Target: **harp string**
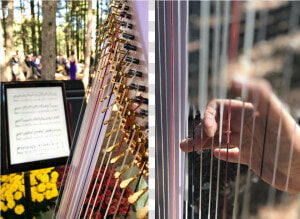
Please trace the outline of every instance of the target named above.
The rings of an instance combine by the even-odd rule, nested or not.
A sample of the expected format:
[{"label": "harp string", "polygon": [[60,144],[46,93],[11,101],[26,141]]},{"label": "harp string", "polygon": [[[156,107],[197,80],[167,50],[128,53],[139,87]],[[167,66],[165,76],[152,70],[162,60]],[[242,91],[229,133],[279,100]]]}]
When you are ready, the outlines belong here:
[{"label": "harp string", "polygon": [[[120,145],[118,149],[117,155],[119,155],[121,148],[123,142],[126,134],[126,131],[128,131],[129,122],[130,122],[132,113],[128,118],[125,128],[125,131],[121,140]],[[107,188],[112,176],[112,172],[111,170],[110,176],[109,176],[107,185],[104,191],[104,194],[106,194]],[[101,200],[100,202],[100,206],[99,207],[98,212],[100,212],[105,196],[106,195],[104,195]],[[141,103],[139,103],[137,107],[133,109],[133,113],[142,105],[142,101]],[[112,168],[113,171],[115,168],[115,164],[116,164],[115,162]]]},{"label": "harp string", "polygon": [[[95,153],[96,147],[98,143],[101,131],[106,117],[107,111],[105,111],[100,127],[100,131],[98,133],[94,130],[92,130],[91,134],[87,142],[87,146],[91,144],[91,142],[95,142],[94,147],[88,147],[86,152],[84,153],[88,154],[85,156],[90,156],[92,152],[92,157],[96,156]],[[90,172],[93,159],[84,159],[81,166],[82,169],[87,169],[88,171],[86,172]],[[71,207],[71,211],[69,212],[77,212],[75,213],[76,215],[79,213],[78,210],[80,211],[80,202],[78,202],[77,205],[72,204]],[[78,192],[76,191],[73,199],[74,199],[82,200],[83,190],[78,190]],[[78,181],[78,185],[81,187],[83,182],[83,186],[86,187],[87,179],[87,177],[83,177]],[[102,114],[101,110],[97,110],[96,111],[95,118],[99,118],[97,117]],[[109,107],[111,103],[111,94],[110,97],[107,102],[106,107]],[[109,81],[109,77],[108,79],[107,77],[109,86],[107,86],[108,90],[108,93],[111,87],[111,83]],[[117,55],[117,50],[115,48],[114,55],[114,56],[118,55],[117,56],[117,60],[119,58],[119,54]],[[102,92],[101,96],[99,99],[101,103],[101,101],[105,94]],[[116,48],[118,47],[118,43],[116,43]],[[96,120],[93,121],[94,125],[95,125]],[[99,105],[97,108],[98,109]]]},{"label": "harp string", "polygon": [[[275,203],[274,201],[275,197],[276,189],[275,191],[276,175],[277,171],[280,148],[280,144],[282,125],[283,110],[284,112],[283,105],[281,102],[280,121],[279,119],[278,133],[276,147],[275,158],[272,182],[272,186],[275,188],[270,187],[268,194],[268,205],[274,205]],[[290,89],[291,80],[292,76],[292,70],[290,66],[292,66],[293,62],[293,56],[290,52],[286,52],[286,60],[288,64],[284,69],[282,76],[282,85],[281,83],[282,89],[281,88],[282,94],[280,95],[284,98],[288,98],[288,93]],[[291,13],[289,20],[288,34],[291,34],[297,25],[297,22],[295,22],[295,18],[297,18],[297,5],[293,5],[295,3],[292,3],[292,6]]]},{"label": "harp string", "polygon": [[[219,95],[220,99],[225,99],[227,96],[227,89],[224,82],[228,81],[227,80],[227,71],[226,71],[228,60],[228,37],[229,27],[228,25],[229,21],[230,7],[230,3],[231,2],[227,1],[223,3],[223,22],[222,27],[223,25],[222,36],[222,42],[221,51],[220,64],[219,91]],[[225,177],[224,182],[225,180],[224,187],[223,208],[223,218],[227,217],[226,216],[226,192],[227,174],[226,176],[227,168],[228,165],[226,161]],[[221,120],[223,120],[223,101],[221,101],[221,107],[220,107],[222,114]],[[230,124],[228,121],[228,130],[227,141],[229,141],[229,136]]]},{"label": "harp string", "polygon": [[174,1],[170,0],[170,33],[171,53],[171,107],[172,129],[172,163],[173,187],[173,191],[172,189],[173,195],[173,218],[176,218],[176,213],[175,208],[176,210],[175,197],[175,173],[175,141],[174,118],[174,79],[173,60],[174,55],[173,52],[173,8],[173,2]]},{"label": "harp string", "polygon": [[[219,67],[220,63],[220,59],[219,55],[220,49],[220,33],[221,11],[220,2],[221,1],[217,0],[215,4],[215,16],[214,31],[213,52],[213,58],[212,63],[213,61],[212,70],[212,95],[213,99],[217,99],[218,86],[216,86],[220,83],[218,80],[218,75],[220,71]],[[219,195],[220,173],[220,159],[218,159],[217,168],[217,181],[215,201],[215,219],[219,218],[218,217],[218,209]],[[219,149],[221,148],[222,126],[222,121],[220,121],[219,136]],[[220,108],[220,119],[223,119],[223,109],[224,108]],[[223,102],[222,100],[221,105],[223,107]],[[219,158],[220,156],[220,149],[219,151]]]},{"label": "harp string", "polygon": [[[97,136],[97,132],[94,131],[96,130],[93,130],[94,132],[91,136],[89,140],[87,145],[88,145],[92,144],[89,142],[96,142],[96,143],[93,148],[91,146],[89,149],[88,147],[86,153],[88,154],[85,156],[91,156],[91,152],[93,157],[96,155],[94,155],[95,153],[96,147],[98,143],[101,130],[102,130],[102,126]],[[82,167],[80,168],[89,170],[87,172],[91,171],[91,168],[92,162],[88,163],[89,162],[82,162]],[[85,189],[86,188],[87,182],[87,178],[85,177],[80,177],[79,184],[80,188],[82,186],[82,182]],[[74,204],[73,204],[71,208],[72,208],[71,212],[75,211],[77,216],[78,212],[76,211],[80,210],[80,203],[79,201],[76,207]],[[81,193],[74,197],[77,198],[75,199],[82,200],[84,191],[82,190],[77,190]],[[100,114],[100,109],[98,109],[95,118],[97,118]],[[111,99],[109,99],[106,106],[107,108],[111,103]],[[106,111],[102,120],[102,124],[103,124],[107,112]],[[104,92],[101,96],[100,101],[101,103],[101,100],[104,96]],[[112,88],[111,87],[111,85],[109,83],[108,89]],[[84,160],[90,161],[93,159],[86,159]],[[94,122],[96,121],[95,119]]]},{"label": "harp string", "polygon": [[[165,186],[165,175],[167,175],[163,172],[165,171],[163,156],[161,156],[162,174],[162,195],[163,199],[161,204],[160,200],[161,201],[159,198],[158,200],[160,208],[158,210],[160,211],[162,208],[163,212],[163,218],[167,217],[166,213],[165,200],[165,194],[164,190]],[[156,29],[158,38],[158,55],[160,61],[161,59],[161,41],[160,36],[161,38],[160,29],[160,3],[156,1],[158,17],[157,21],[158,29]],[[160,135],[162,140],[161,143],[163,146],[164,142],[163,125],[163,112],[162,105],[163,107],[162,97],[160,97],[160,104],[159,102],[160,112],[161,131]],[[165,74],[158,74],[160,84],[159,85],[160,92],[162,95],[162,76]],[[162,73],[162,69],[161,62],[159,61],[158,64],[159,68],[159,72]],[[160,194],[160,186],[156,186],[156,189],[158,189],[158,194]],[[164,147],[162,146],[161,149],[162,150],[162,154],[165,154],[164,149]],[[156,156],[159,157],[157,148],[156,151]],[[159,174],[156,174],[157,177],[159,182]],[[161,212],[159,212],[159,218],[161,218]],[[158,163],[158,159],[156,159],[157,161]]]},{"label": "harp string", "polygon": [[[238,199],[240,183],[240,164],[242,152],[243,136],[244,121],[245,107],[245,102],[248,98],[248,91],[246,86],[244,82],[242,85],[242,99],[243,103],[241,119],[241,123],[239,149],[239,153],[237,167],[237,171],[235,187],[233,214],[233,218],[236,218],[238,213],[239,206]],[[250,53],[253,43],[254,29],[254,25],[255,13],[253,9],[253,2],[247,2],[246,11],[247,9],[246,16],[246,23],[245,32],[243,54],[244,58],[249,62],[250,57]],[[239,19],[241,18],[236,18]]]},{"label": "harp string", "polygon": [[[66,169],[64,172],[62,179],[62,184],[61,188],[62,188],[57,199],[57,203],[56,201],[54,216],[56,216],[58,209],[58,207],[61,201],[62,194],[64,190],[65,189],[63,189],[66,182],[68,173],[69,171],[69,167],[71,163],[73,156],[75,148],[76,140],[74,139],[79,139],[79,136],[76,136],[79,131],[80,123],[80,119],[78,119],[75,130],[74,134],[74,138],[72,144],[72,150],[69,157],[67,162]],[[93,80],[91,84],[88,85],[88,89],[85,92],[85,96],[83,101],[82,102],[80,112],[79,114],[81,119],[83,115],[83,119],[84,121],[83,109],[86,103],[89,98],[87,97],[94,93],[96,89],[95,83],[96,85],[99,80],[100,74],[97,74],[95,78],[95,72],[92,73],[94,74],[92,74],[95,79]],[[101,42],[99,47],[101,48]],[[98,68],[100,65],[101,64],[98,64]],[[97,53],[98,51],[98,46],[97,48]],[[101,36],[104,36],[104,32],[103,35]],[[96,67],[96,62],[95,65]]]},{"label": "harp string", "polygon": [[230,136],[231,130],[230,132],[231,118],[231,99],[229,99],[228,117],[228,121],[227,123],[228,127],[227,132],[227,142],[226,151],[227,149],[226,160],[225,176],[224,185],[224,191],[223,208],[223,219],[226,219],[226,213],[227,200],[226,196],[227,196],[226,192],[227,188],[228,174],[228,163],[229,145]]},{"label": "harp string", "polygon": [[[167,40],[167,36],[166,29],[167,25],[166,20],[166,14],[167,8],[166,4],[167,0],[165,0],[164,3],[164,29],[165,27],[164,34],[164,41],[163,39],[164,44],[164,48],[165,66],[165,80],[166,96],[167,98],[169,96],[168,91],[168,82],[167,77],[168,73],[167,68],[167,44],[166,46]],[[167,217],[170,217],[170,207],[171,209],[170,200],[170,194],[171,196],[170,189],[170,174],[169,165],[167,165],[167,175],[166,173],[167,179],[167,195],[168,193],[167,204],[168,213]],[[166,141],[166,145],[169,146],[169,123],[170,122],[166,121],[167,127],[166,126],[167,133]],[[166,112],[165,117],[168,118],[168,106],[169,104],[166,97],[165,99],[165,104]],[[167,161],[169,164],[169,154],[167,150],[166,155]]]},{"label": "harp string", "polygon": [[[66,190],[67,194],[65,197],[64,202],[64,204],[68,201],[68,196],[69,198],[71,194],[72,196],[71,190],[70,188],[72,183],[74,179],[74,177],[75,167],[71,166],[71,171],[70,169],[71,174],[69,174],[70,181],[69,179],[68,182]],[[76,151],[75,150],[75,155],[77,154],[77,157],[76,156],[73,158],[75,163],[79,158],[80,154],[80,152],[83,153],[83,149],[78,147],[79,153],[76,153]],[[84,131],[87,130],[88,122],[85,120],[83,121],[85,125],[86,126],[80,128],[84,130]],[[97,95],[97,90],[94,97],[92,95],[89,100],[94,102]],[[93,114],[90,112],[91,113],[86,117],[84,117],[88,120],[92,119],[90,118],[92,117],[88,116]],[[84,138],[85,133],[83,131],[79,137]],[[78,145],[83,145],[81,144],[82,138],[81,140],[79,138],[78,142]],[[91,105],[90,110],[91,112],[93,108]],[[79,168],[75,169],[78,170],[78,169]]]},{"label": "harp string", "polygon": [[[100,89],[98,93],[94,108],[92,115],[91,121],[90,121],[88,130],[85,139],[83,147],[83,151],[81,153],[79,162],[78,166],[82,165],[81,164],[83,155],[85,152],[87,140],[89,135],[92,122],[95,115],[95,111],[97,107],[99,99],[101,93],[101,89],[103,85],[104,78],[103,77],[101,84]],[[110,59],[115,42],[115,39],[113,42],[113,45],[110,51],[108,59]],[[71,197],[69,197],[66,208],[68,209],[70,204],[70,201]],[[77,168],[76,171],[74,179],[75,179],[76,179],[78,174],[79,168]],[[108,62],[105,69],[104,76],[106,75],[107,70],[109,63],[110,62]],[[70,190],[73,190],[75,185],[75,181],[73,179],[73,182],[71,187],[72,189]],[[67,210],[66,212],[65,210],[64,219],[66,216]],[[121,25],[119,25],[118,29],[119,29]],[[115,38],[117,34],[115,34],[114,40]]]},{"label": "harp string", "polygon": [[[111,102],[111,98],[115,85],[116,84],[113,84],[111,90],[110,95],[109,93],[108,104],[109,104]],[[125,57],[128,53],[128,51],[127,51],[121,60],[120,64],[121,63],[122,63]],[[77,206],[78,208],[76,209],[82,209],[79,212],[79,214],[80,216],[83,206],[82,204],[81,207]],[[83,200],[85,200],[88,190],[84,193]],[[99,172],[101,171],[101,168],[98,170],[97,177],[99,176]],[[99,136],[98,134],[97,140],[95,146],[97,145],[99,137]],[[102,124],[104,123],[105,115],[103,118]],[[82,197],[83,193],[83,192],[82,190],[80,198]],[[91,167],[91,163],[90,161],[89,168],[90,169]],[[118,69],[117,75],[118,77],[119,71]],[[107,143],[109,143],[110,139],[110,137],[108,141]],[[88,184],[92,183],[90,182],[92,181],[88,182]],[[89,206],[89,205],[88,203],[87,210]],[[90,197],[89,204],[91,199]],[[115,48],[115,52],[117,51]],[[101,144],[101,148],[103,147]],[[111,118],[111,113],[110,116]],[[95,148],[94,151],[95,153]],[[107,104],[107,108],[108,106]],[[99,111],[98,112],[99,114]],[[105,113],[106,115],[106,112]],[[95,172],[95,169],[94,170]],[[98,178],[97,179],[98,181]],[[86,181],[85,182],[86,184]],[[95,184],[94,185],[95,187]]]},{"label": "harp string", "polygon": [[[98,173],[95,181],[97,181],[101,172],[102,167],[104,162],[106,153],[104,153],[103,158],[102,156],[101,162]],[[90,205],[91,200],[93,196],[96,184],[94,184],[88,203],[86,211],[84,217],[86,217],[87,211]],[[112,145],[115,145],[117,138],[118,135],[120,131],[121,126],[121,122],[120,120],[118,127],[118,129],[117,134],[116,134]],[[101,180],[100,184],[96,197],[98,197],[98,195],[101,189],[104,177]],[[110,142],[112,136],[111,134],[106,145],[105,151],[108,149],[108,146]],[[117,120],[117,116],[116,116],[111,130],[114,130],[115,124]],[[128,104],[126,103],[123,114],[124,117],[125,115],[125,113],[128,106]],[[121,102],[123,101],[125,96],[125,92],[124,91],[121,98]],[[108,167],[106,164],[103,174],[104,175],[105,175]],[[130,67],[132,63],[130,63],[125,70],[126,73]],[[134,80],[135,76],[133,76],[130,81],[129,84]],[[111,158],[112,154],[111,152],[107,160],[110,160]],[[95,204],[94,202],[92,209],[92,212],[95,206]],[[123,78],[120,79],[123,80]],[[118,89],[119,90],[120,86]]]},{"label": "harp string", "polygon": [[[181,61],[178,61],[178,78],[177,77],[178,82],[177,86],[178,92],[178,113],[179,117],[178,124],[178,134],[180,142],[182,140],[181,129],[182,124],[181,119],[182,121],[181,108],[181,95],[182,91],[181,86],[181,74],[179,72],[181,72]],[[179,176],[178,184],[179,192],[177,192],[178,196],[176,199],[178,204],[176,208],[179,209],[178,214],[179,218],[182,214],[182,211],[181,213],[182,207],[179,201],[182,199],[181,194],[181,180],[182,176],[181,167],[181,160],[182,162],[181,155],[182,155],[179,150],[179,156],[178,160],[179,166],[179,172],[178,176]],[[181,52],[181,37],[180,33],[181,27],[181,17],[180,2],[178,2],[177,11],[178,21],[177,19],[178,24],[177,28],[178,42],[177,46],[178,48],[177,55],[178,53],[177,60],[180,60]]]}]

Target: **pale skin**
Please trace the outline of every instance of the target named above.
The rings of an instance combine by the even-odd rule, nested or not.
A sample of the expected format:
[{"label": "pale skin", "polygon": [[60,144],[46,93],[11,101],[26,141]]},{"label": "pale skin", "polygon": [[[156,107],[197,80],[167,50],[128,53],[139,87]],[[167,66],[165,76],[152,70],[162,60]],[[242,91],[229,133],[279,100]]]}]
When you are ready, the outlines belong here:
[{"label": "pale skin", "polygon": [[[248,82],[242,83],[237,81],[233,82],[232,87],[237,94],[241,95],[242,86],[244,85],[248,91],[248,97],[244,104],[240,100],[213,100],[207,106],[204,116],[203,125],[204,129],[202,142],[201,139],[201,125],[196,126],[194,144],[195,150],[207,149],[211,149],[213,139],[214,155],[222,160],[226,161],[227,156],[227,152],[228,114],[229,110],[231,115],[230,126],[228,161],[238,163],[240,153],[240,163],[250,166],[253,171],[258,175],[262,172],[261,176],[263,180],[270,184],[274,183],[275,187],[280,190],[286,190],[290,193],[300,193],[300,129],[288,112],[283,109],[281,103],[273,93],[268,82],[261,80],[249,80]],[[183,151],[190,152],[193,150],[193,139],[188,139],[181,142],[180,146]],[[222,101],[224,102],[224,108],[222,128],[222,133],[221,148],[219,148],[220,106]],[[239,150],[241,131],[241,120],[244,107],[244,116],[242,140],[241,149]],[[274,168],[276,164],[276,150],[278,150],[277,166],[275,176],[273,181]],[[290,152],[291,144],[293,151],[289,173],[288,169],[290,162]],[[253,117],[255,116],[255,126],[253,136],[252,133]],[[280,123],[281,117],[281,134],[279,139],[278,137]],[[250,159],[251,144],[252,146],[252,159]],[[286,187],[288,174],[289,175],[288,186]],[[266,136],[264,131],[267,123]],[[268,113],[268,122],[265,121]],[[262,152],[264,147],[264,157]]]}]

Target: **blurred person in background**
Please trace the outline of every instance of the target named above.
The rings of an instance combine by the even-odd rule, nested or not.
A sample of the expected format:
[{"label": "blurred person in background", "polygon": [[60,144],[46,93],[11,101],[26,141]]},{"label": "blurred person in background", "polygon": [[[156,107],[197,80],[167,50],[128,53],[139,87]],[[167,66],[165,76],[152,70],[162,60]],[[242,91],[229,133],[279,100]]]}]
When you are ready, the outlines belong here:
[{"label": "blurred person in background", "polygon": [[73,51],[72,50],[71,55],[68,60],[70,64],[70,80],[76,80],[77,64],[77,59],[75,55],[75,52]]}]

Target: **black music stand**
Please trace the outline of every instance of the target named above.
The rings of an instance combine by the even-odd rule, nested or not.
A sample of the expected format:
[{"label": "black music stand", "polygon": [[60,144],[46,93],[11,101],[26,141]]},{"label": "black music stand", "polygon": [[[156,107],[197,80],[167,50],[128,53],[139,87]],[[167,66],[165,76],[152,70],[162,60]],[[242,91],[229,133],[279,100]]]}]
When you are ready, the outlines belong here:
[{"label": "black music stand", "polygon": [[[55,166],[64,165],[67,161],[70,151],[70,141],[69,120],[67,111],[65,89],[64,83],[57,81],[31,81],[29,82],[23,82],[5,83],[1,84],[1,174],[15,173],[24,171],[25,197],[26,201],[25,205],[27,218],[32,218],[31,199],[30,170],[45,168]],[[49,147],[55,145],[57,150],[49,156],[46,151],[54,148]],[[57,121],[47,124],[42,124],[50,118],[53,119],[48,121]],[[21,137],[28,135],[23,141]],[[58,131],[57,138],[53,135]],[[31,133],[39,133],[40,135],[34,135]],[[54,137],[55,141],[51,141]],[[24,126],[21,130],[22,125]]]}]

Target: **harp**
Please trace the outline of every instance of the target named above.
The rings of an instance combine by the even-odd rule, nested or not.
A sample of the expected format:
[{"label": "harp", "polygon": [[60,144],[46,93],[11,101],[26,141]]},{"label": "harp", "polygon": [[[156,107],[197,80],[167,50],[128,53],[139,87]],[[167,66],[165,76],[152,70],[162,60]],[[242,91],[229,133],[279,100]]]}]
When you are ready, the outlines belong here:
[{"label": "harp", "polygon": [[72,149],[65,171],[53,218],[129,218],[130,214],[135,218],[146,218],[148,213],[147,200],[148,194],[148,107],[147,66],[148,62],[147,55],[147,16],[148,11],[146,2],[120,1],[110,1],[107,11],[107,17],[97,31],[95,64],[91,74],[92,82],[87,91],[86,98],[83,105],[78,127],[74,137]]},{"label": "harp", "polygon": [[[299,132],[297,107],[292,101],[295,90],[299,85],[299,75],[296,70],[299,64],[295,61],[299,55],[295,45],[299,32],[299,2],[263,1],[158,1],[155,6],[156,14],[155,20],[156,26],[156,153],[156,218],[249,218],[253,216],[259,218],[275,218],[274,213],[283,212],[287,218],[291,217],[285,206],[293,202],[298,206],[299,199],[297,195],[288,195],[295,187],[292,177],[297,168],[295,164],[294,146]],[[270,81],[273,91],[282,100],[277,102],[279,111],[276,115],[270,110],[274,105],[274,95],[265,97],[256,89],[250,89],[249,84],[256,82],[258,77]],[[210,116],[216,121],[211,128],[218,131],[208,137],[205,128],[205,114],[208,103],[212,110]],[[234,78],[233,71],[248,78],[240,82],[239,92],[234,86],[230,87]],[[289,119],[288,132],[283,133],[284,127],[283,122],[284,114],[288,114],[285,105],[289,105],[289,113],[294,117]],[[183,144],[190,153],[183,153],[180,149],[180,142],[186,138],[190,139]],[[247,113],[248,102],[253,107],[250,114]],[[240,105],[238,114],[233,105],[237,103]],[[233,160],[231,147],[235,147],[236,153]],[[299,217],[299,211],[296,207],[295,214],[295,218]],[[257,135],[261,135],[261,141],[257,141]],[[281,174],[280,168],[284,169],[285,175]],[[267,159],[272,159],[272,164],[267,163]],[[250,127],[245,128],[246,122]]]}]

